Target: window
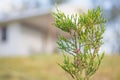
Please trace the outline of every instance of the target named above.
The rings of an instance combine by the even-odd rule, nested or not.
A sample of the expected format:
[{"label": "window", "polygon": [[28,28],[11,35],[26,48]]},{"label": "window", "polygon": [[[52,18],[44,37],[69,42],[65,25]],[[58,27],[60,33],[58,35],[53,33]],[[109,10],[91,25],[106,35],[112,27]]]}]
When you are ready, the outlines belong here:
[{"label": "window", "polygon": [[7,39],[7,27],[1,27],[1,39],[4,43]]}]

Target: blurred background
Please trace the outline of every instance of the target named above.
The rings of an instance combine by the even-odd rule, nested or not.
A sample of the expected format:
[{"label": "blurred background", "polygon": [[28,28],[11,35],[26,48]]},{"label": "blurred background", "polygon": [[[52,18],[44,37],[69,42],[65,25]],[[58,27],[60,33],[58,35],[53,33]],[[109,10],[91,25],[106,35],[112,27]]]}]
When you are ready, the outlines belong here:
[{"label": "blurred background", "polygon": [[69,80],[71,79],[69,75],[68,75],[56,64],[57,62],[61,63],[63,59],[63,57],[59,54],[59,50],[56,43],[59,35],[63,35],[67,37],[69,37],[68,33],[66,33],[53,26],[54,20],[52,16],[52,11],[55,11],[55,4],[62,11],[66,14],[71,15],[69,14],[81,13],[85,12],[89,9],[95,8],[100,5],[102,9],[106,18],[107,18],[106,29],[103,40],[104,40],[104,44],[101,48],[101,51],[105,51],[106,55],[100,68],[97,72],[92,78],[92,80],[120,80],[120,63],[119,65],[120,57],[120,31],[119,27],[120,23],[120,1],[118,0],[66,0],[1,0],[0,3],[0,80],[62,80]]}]

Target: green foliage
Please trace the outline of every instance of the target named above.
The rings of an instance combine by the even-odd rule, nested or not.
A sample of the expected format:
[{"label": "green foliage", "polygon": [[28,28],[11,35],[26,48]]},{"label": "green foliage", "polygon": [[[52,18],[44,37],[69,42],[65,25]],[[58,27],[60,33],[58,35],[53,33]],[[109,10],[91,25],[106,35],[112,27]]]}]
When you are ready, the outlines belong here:
[{"label": "green foliage", "polygon": [[58,42],[59,48],[65,52],[71,54],[73,59],[72,60],[66,55],[64,55],[64,60],[63,64],[59,64],[65,71],[71,75],[73,79],[78,80],[89,80],[90,77],[97,71],[104,56],[104,52],[99,54],[99,50],[101,46],[103,43],[102,38],[103,40],[103,34],[105,30],[105,25],[106,21],[104,17],[100,8],[99,6],[97,9],[90,10],[89,9],[87,13],[85,13],[77,15],[78,14],[69,16],[71,15],[66,15],[62,12],[57,9],[57,12],[55,13],[53,13],[55,20],[55,26],[59,28],[64,31],[69,33],[71,38],[69,39],[63,36],[60,36]]}]

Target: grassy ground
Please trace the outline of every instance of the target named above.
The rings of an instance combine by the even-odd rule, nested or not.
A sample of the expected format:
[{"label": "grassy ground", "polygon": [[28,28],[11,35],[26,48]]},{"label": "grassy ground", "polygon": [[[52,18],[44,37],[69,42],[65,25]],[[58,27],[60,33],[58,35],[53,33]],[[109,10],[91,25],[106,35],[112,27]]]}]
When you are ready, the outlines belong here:
[{"label": "grassy ground", "polygon": [[[61,55],[42,55],[38,56],[34,56],[25,58],[20,57],[18,58],[0,58],[0,80],[70,80],[70,76],[65,73],[57,64],[57,62],[61,63],[62,59],[63,60]],[[101,66],[100,67],[100,68],[97,72],[92,78],[91,80],[120,80],[120,56],[109,56],[105,57]]]}]

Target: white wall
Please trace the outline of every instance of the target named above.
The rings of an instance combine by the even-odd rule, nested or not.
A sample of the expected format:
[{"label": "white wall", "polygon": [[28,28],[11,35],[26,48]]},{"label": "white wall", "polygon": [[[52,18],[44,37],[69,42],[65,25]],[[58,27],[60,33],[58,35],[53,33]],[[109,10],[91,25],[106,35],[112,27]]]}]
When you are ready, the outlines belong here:
[{"label": "white wall", "polygon": [[49,36],[48,37],[46,43],[46,45],[45,52],[50,54],[54,53],[55,50],[57,46],[56,43],[56,39]]},{"label": "white wall", "polygon": [[55,46],[56,44],[54,43],[56,43],[54,39],[52,37],[48,36],[46,36],[37,29],[33,27],[28,26],[24,26],[19,23],[16,22],[15,24],[15,22],[13,23],[8,24],[7,29],[7,41],[5,42],[0,41],[0,56],[20,56],[20,55],[24,56],[28,55],[32,53],[32,54],[41,53],[53,53],[54,50],[56,46]]},{"label": "white wall", "polygon": [[7,25],[7,41],[3,42],[0,40],[0,56],[10,56],[23,55],[27,55],[25,54],[24,53],[21,42],[21,30],[20,32],[21,29],[20,24],[15,22],[13,23],[11,23]]},{"label": "white wall", "polygon": [[56,44],[55,40],[51,37],[50,37],[48,33],[48,35],[44,35],[46,34],[42,32],[38,29],[40,28],[37,29],[33,27],[27,26],[23,26],[22,29],[22,43],[25,50],[25,52],[33,54],[40,53],[53,53],[54,50],[56,46],[54,45]]},{"label": "white wall", "polygon": [[22,34],[22,46],[24,47],[24,51],[27,53],[32,53],[33,54],[42,52],[43,46],[42,48],[43,43],[42,42],[42,36],[39,30],[28,26],[22,26],[21,32],[22,32],[21,36]]}]

